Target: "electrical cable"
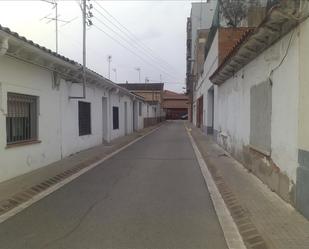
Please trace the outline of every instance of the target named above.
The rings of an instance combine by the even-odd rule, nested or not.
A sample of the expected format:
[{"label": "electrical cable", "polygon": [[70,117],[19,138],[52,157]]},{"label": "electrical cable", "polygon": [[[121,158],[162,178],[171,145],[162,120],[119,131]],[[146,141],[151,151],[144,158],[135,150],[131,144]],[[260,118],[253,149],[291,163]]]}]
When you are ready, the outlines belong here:
[{"label": "electrical cable", "polygon": [[[143,49],[147,50],[151,53],[155,53],[152,49],[146,46],[146,45],[139,41],[139,38],[132,32],[122,24],[108,11],[104,8],[103,9],[102,5],[97,2],[95,2],[96,5],[100,7],[100,9],[101,9],[111,17],[120,27],[124,29],[127,34],[127,36],[135,42],[139,43],[139,44]],[[163,59],[162,60],[159,56],[155,56],[151,55],[158,60],[162,63],[162,62],[172,69],[174,70],[172,71],[178,72],[170,64]],[[114,26],[116,26],[115,23]],[[101,13],[103,16],[102,12]]]}]

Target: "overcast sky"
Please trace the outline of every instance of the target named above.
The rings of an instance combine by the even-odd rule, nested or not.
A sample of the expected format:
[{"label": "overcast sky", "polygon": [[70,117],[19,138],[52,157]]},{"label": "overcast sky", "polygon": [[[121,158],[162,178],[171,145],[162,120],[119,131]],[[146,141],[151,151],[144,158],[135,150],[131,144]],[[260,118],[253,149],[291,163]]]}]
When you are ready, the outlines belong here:
[{"label": "overcast sky", "polygon": [[[185,76],[186,30],[186,18],[190,15],[191,1],[103,1],[92,1],[93,9],[92,8],[94,26],[90,27],[87,32],[87,66],[108,78],[108,67],[107,56],[112,54],[111,70],[111,80],[115,81],[115,73],[112,69],[117,69],[117,83],[139,81],[138,72],[135,68],[141,68],[141,81],[144,82],[147,76],[151,82],[159,82],[161,76],[166,88],[180,92],[184,86]],[[0,24],[7,27],[23,36],[55,51],[55,22],[47,23],[47,19],[41,19],[50,13],[53,18],[55,14],[51,4],[41,1],[0,1]],[[73,19],[71,23],[64,25],[59,21],[59,53],[82,63],[82,27],[81,10],[77,1],[58,1],[58,12],[60,20],[69,21]]]}]

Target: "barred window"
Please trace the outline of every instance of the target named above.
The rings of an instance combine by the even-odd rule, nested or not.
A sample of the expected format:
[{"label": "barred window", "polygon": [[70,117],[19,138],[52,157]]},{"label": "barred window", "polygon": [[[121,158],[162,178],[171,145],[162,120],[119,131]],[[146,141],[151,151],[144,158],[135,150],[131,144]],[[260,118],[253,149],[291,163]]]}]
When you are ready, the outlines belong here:
[{"label": "barred window", "polygon": [[20,94],[14,93],[8,93],[7,98],[7,109],[8,111],[6,119],[7,145],[31,141],[34,141],[38,139],[38,114],[37,109],[38,97],[34,96]]},{"label": "barred window", "polygon": [[78,103],[79,113],[79,136],[82,136],[91,134],[91,104],[86,102],[79,101]]}]

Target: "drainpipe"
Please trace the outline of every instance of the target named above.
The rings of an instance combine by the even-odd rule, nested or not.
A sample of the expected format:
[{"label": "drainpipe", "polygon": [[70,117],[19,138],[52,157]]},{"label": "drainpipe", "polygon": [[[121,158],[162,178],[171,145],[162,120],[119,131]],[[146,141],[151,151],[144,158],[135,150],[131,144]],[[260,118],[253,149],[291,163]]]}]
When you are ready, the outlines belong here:
[{"label": "drainpipe", "polygon": [[8,41],[8,37],[6,37],[1,41],[0,46],[0,56],[2,56],[6,54],[9,47]]}]

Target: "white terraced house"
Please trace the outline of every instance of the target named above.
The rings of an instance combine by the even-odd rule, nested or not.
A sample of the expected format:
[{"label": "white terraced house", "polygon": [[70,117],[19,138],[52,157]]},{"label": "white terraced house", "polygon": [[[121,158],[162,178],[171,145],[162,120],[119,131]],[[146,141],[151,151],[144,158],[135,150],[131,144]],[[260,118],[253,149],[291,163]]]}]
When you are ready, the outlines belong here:
[{"label": "white terraced house", "polygon": [[132,93],[89,69],[86,70],[85,98],[73,98],[83,96],[82,73],[82,66],[78,63],[51,51],[22,37],[6,28],[0,26],[0,160],[0,182],[4,181],[47,165],[75,153],[101,144],[144,128],[144,118],[149,118],[156,113],[146,112],[150,107],[143,98]]}]

